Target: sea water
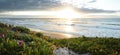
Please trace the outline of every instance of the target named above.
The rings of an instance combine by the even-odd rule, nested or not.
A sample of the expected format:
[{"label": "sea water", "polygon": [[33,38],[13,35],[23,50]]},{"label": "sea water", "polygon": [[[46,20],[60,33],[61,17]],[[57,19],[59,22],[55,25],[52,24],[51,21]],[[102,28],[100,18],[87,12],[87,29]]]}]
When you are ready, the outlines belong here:
[{"label": "sea water", "polygon": [[112,37],[119,38],[120,36],[120,18],[78,18],[76,19],[72,18],[74,19],[68,18],[69,19],[65,18],[0,18],[0,22],[4,23],[11,24],[19,26],[24,26],[30,28],[42,30],[47,31],[62,33],[76,35],[76,36],[80,36],[84,35],[88,37],[97,37],[95,36],[100,37]]}]

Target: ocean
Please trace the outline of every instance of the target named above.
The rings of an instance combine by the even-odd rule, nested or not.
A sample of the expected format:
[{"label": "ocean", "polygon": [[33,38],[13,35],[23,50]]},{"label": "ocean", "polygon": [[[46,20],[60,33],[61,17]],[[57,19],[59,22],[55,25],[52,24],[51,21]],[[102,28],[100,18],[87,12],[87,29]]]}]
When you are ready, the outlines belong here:
[{"label": "ocean", "polygon": [[111,37],[120,38],[120,18],[83,18],[71,19],[55,18],[0,18],[0,22],[4,23],[11,24],[19,26],[26,26],[24,27],[35,29],[47,31],[60,33],[71,34],[77,36],[81,36],[83,35],[89,37],[97,37],[95,36],[100,37]]}]

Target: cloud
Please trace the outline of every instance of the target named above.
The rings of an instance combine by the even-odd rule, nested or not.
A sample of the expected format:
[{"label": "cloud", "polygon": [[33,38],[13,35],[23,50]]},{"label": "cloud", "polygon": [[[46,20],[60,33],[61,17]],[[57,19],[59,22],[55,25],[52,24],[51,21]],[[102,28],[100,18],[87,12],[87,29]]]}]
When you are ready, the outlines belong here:
[{"label": "cloud", "polygon": [[98,0],[92,0],[87,3],[93,3],[97,1]]},{"label": "cloud", "polygon": [[[0,12],[9,11],[23,10],[37,10],[44,9],[42,10],[50,8],[55,7],[63,6],[61,3],[55,0],[0,0]],[[87,8],[81,7],[83,8],[79,8],[78,10],[84,13],[113,13],[118,11],[105,10],[92,8],[93,9]],[[98,0],[86,0],[90,2],[88,3],[93,3],[97,1]]]},{"label": "cloud", "polygon": [[58,2],[51,0],[0,0],[0,11],[11,10],[19,10],[23,9],[21,10],[28,9],[28,10],[31,9],[45,9],[51,7],[58,6],[61,4],[58,4]]},{"label": "cloud", "polygon": [[119,11],[107,10],[100,9],[90,8],[85,8],[83,7],[78,10],[84,13],[112,13],[119,12]]}]

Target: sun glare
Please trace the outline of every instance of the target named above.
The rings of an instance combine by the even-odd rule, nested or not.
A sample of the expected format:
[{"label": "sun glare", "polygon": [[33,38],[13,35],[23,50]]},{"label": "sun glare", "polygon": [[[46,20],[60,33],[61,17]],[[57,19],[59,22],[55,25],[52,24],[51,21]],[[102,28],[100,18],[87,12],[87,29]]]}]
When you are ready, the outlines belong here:
[{"label": "sun glare", "polygon": [[61,10],[57,11],[55,16],[57,16],[59,18],[79,18],[80,16],[78,12],[77,12],[73,9],[69,7],[68,7],[66,8],[65,8]]},{"label": "sun glare", "polygon": [[[69,18],[67,19],[74,18],[79,18],[80,17],[80,13],[76,11],[76,10],[71,7],[65,7],[67,8],[62,8],[58,10],[56,9],[57,10],[47,11],[49,10],[45,11],[15,11],[4,13],[1,14],[14,15],[25,15],[29,16],[27,15],[34,16],[38,16],[36,17],[40,16],[39,17],[41,16],[45,16],[49,18]],[[43,18],[44,18],[45,17],[43,17]]]}]

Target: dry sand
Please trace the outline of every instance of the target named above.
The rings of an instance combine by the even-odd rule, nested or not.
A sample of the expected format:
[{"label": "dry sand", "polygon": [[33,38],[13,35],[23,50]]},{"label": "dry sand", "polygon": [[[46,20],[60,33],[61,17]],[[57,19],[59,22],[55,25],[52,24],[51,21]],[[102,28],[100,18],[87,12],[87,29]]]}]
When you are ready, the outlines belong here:
[{"label": "dry sand", "polygon": [[68,38],[72,38],[76,36],[74,35],[68,34],[55,32],[45,31],[42,30],[29,28],[30,30],[43,33],[43,34],[52,38],[61,39]]}]

